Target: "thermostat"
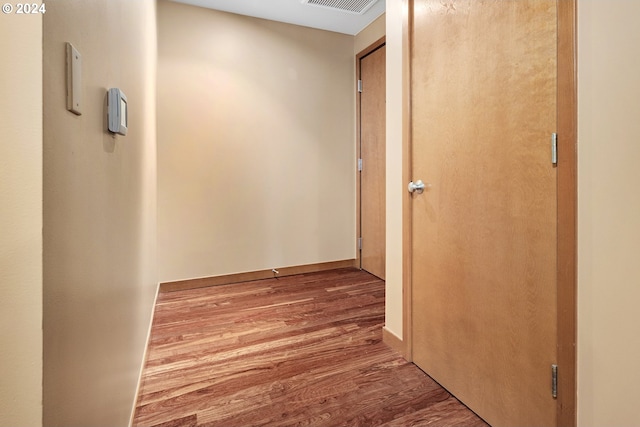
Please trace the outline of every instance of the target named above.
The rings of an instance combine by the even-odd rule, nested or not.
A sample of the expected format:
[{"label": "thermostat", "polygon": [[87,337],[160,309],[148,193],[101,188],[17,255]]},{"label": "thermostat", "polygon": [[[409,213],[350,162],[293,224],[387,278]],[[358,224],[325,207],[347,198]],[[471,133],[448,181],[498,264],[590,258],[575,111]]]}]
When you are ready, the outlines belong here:
[{"label": "thermostat", "polygon": [[110,88],[108,92],[107,108],[108,112],[108,131],[122,135],[126,135],[128,127],[128,116],[127,99],[124,93],[119,88]]}]

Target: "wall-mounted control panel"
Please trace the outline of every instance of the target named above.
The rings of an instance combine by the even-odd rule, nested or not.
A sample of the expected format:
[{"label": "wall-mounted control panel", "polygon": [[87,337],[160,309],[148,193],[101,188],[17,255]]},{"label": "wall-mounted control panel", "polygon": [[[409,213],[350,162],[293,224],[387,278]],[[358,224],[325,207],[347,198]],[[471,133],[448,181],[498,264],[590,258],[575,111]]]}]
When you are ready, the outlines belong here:
[{"label": "wall-mounted control panel", "polygon": [[119,88],[112,88],[108,90],[107,108],[108,120],[108,129],[110,132],[126,136],[128,127],[128,108],[127,99],[124,93]]}]

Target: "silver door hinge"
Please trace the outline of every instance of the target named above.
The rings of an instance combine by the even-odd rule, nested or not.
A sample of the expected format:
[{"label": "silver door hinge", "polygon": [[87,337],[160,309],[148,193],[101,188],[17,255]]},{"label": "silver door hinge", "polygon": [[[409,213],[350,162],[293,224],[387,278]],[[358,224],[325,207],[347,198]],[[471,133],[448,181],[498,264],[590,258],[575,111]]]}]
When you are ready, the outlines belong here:
[{"label": "silver door hinge", "polygon": [[363,90],[363,87],[362,80],[359,79],[357,82],[357,90],[360,94]]},{"label": "silver door hinge", "polygon": [[358,250],[362,250],[362,237],[359,237],[357,240]]},{"label": "silver door hinge", "polygon": [[557,135],[556,133],[552,133],[551,141],[552,147],[552,163],[553,165],[557,165],[558,159],[558,145],[557,147],[558,140]]},{"label": "silver door hinge", "polygon": [[363,169],[363,161],[361,158],[357,160],[359,161],[358,162],[357,167],[359,172],[361,172]]},{"label": "silver door hinge", "polygon": [[552,376],[552,396],[554,399],[557,398],[557,389],[558,383],[557,385],[558,377],[558,366],[554,364],[552,366],[551,364]]}]

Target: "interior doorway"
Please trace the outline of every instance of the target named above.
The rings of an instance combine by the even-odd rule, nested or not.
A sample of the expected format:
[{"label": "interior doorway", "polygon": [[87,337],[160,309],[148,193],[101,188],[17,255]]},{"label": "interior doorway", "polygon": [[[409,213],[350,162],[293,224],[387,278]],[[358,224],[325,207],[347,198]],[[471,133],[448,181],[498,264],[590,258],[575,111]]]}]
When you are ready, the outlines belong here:
[{"label": "interior doorway", "polygon": [[359,199],[359,234],[358,243],[360,268],[385,280],[385,202],[385,166],[386,158],[385,154],[386,128],[385,124],[386,110],[386,51],[384,39],[381,39],[357,55],[357,136]]},{"label": "interior doorway", "polygon": [[[414,362],[485,419],[494,425],[575,425],[575,320],[575,67],[575,3],[552,0],[509,1],[495,3],[459,1],[453,11],[440,1],[410,2],[411,68],[411,180],[424,180],[424,191],[414,184],[411,205],[411,276],[408,304],[411,322],[408,346]],[[554,368],[563,372],[555,377]]]}]

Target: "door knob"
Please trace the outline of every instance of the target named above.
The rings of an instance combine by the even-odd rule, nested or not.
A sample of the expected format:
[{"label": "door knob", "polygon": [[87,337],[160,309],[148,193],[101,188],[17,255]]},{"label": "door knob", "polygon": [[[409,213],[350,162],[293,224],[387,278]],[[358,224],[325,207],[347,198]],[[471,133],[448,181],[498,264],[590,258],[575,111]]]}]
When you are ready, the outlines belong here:
[{"label": "door knob", "polygon": [[414,183],[413,181],[408,184],[408,191],[411,193],[415,192],[419,194],[423,193],[423,192],[426,187],[422,180],[419,180]]}]

